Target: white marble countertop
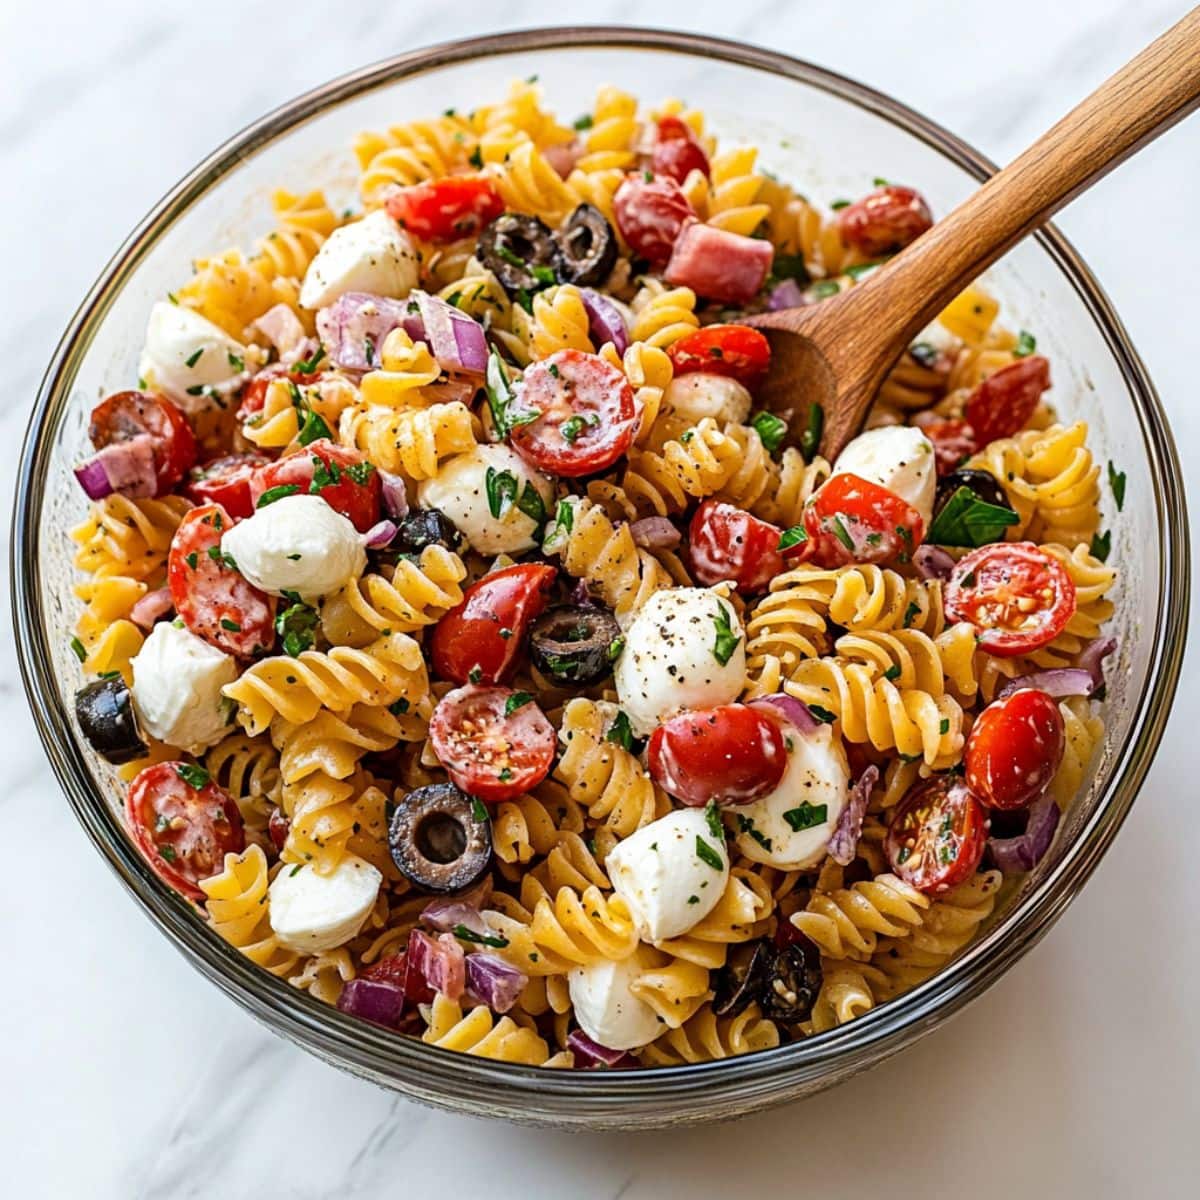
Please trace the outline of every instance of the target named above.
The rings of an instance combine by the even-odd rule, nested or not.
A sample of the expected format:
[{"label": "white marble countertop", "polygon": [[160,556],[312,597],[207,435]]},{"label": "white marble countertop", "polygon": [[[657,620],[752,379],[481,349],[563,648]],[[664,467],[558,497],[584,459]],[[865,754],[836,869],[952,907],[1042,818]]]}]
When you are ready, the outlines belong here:
[{"label": "white marble countertop", "polygon": [[[6,850],[0,888],[5,985],[0,993],[0,1192],[13,1197],[364,1197],[432,1194],[588,1198],[750,1195],[1052,1197],[1195,1197],[1200,1168],[1200,920],[1197,915],[1194,799],[1200,684],[1186,669],[1175,715],[1142,797],[1095,878],[1043,943],[965,1014],[903,1056],[829,1094],[730,1128],[635,1137],[577,1136],[504,1127],[431,1112],[341,1074],[269,1034],[196,974],[139,913],[87,843],[54,782],[34,734],[6,637],[0,679],[0,740],[7,765],[0,803]],[[0,354],[9,383],[0,416],[0,461],[9,480],[37,379],[70,313],[125,233],[186,169],[240,126],[299,91],[396,50],[497,27],[603,21],[687,27],[763,43],[847,73],[909,102],[1003,162],[1188,7],[1177,0],[1094,0],[1089,6],[1022,0],[986,7],[931,0],[625,2],[397,4],[170,4],[7,1],[0,22],[3,290]],[[1193,488],[1200,475],[1200,421],[1195,372],[1199,249],[1200,117],[1163,138],[1064,214],[1060,223],[1094,268],[1130,329],[1164,398]]]}]

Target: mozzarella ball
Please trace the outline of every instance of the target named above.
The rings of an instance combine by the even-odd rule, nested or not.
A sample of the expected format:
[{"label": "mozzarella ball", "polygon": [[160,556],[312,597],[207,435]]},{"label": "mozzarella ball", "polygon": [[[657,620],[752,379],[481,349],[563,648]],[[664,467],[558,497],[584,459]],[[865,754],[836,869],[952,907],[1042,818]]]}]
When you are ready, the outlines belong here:
[{"label": "mozzarella ball", "polygon": [[155,739],[197,754],[222,739],[228,731],[227,712],[222,705],[222,688],[236,679],[239,673],[235,660],[189,630],[166,620],[156,624],[131,664],[133,676],[132,699],[143,728]]},{"label": "mozzarella ball", "polygon": [[539,524],[518,505],[522,497],[539,497],[547,514],[554,515],[554,490],[551,481],[505,444],[478,445],[478,446],[443,463],[435,476],[419,484],[418,496],[421,507],[437,509],[455,525],[475,551],[487,555],[522,553],[535,547]]},{"label": "mozzarella ball", "polygon": [[871,429],[852,440],[838,457],[834,465],[833,474],[850,473],[888,489],[921,513],[927,529],[931,522],[937,483],[935,455],[932,444],[921,430],[910,426],[896,425]]},{"label": "mozzarella ball", "polygon": [[647,825],[618,844],[604,862],[615,892],[625,900],[633,915],[641,939],[656,942],[681,936],[708,915],[718,902],[729,878],[729,856],[723,835],[714,836],[705,809],[683,807]]},{"label": "mozzarella ball", "polygon": [[714,589],[678,588],[656,592],[641,608],[627,630],[625,646],[613,672],[620,703],[638,735],[649,735],[661,722],[685,710],[709,708],[735,701],[746,682],[746,660],[742,627],[733,606]]},{"label": "mozzarella ball", "polygon": [[220,548],[234,559],[241,574],[253,585],[268,593],[296,592],[307,601],[337,592],[345,583],[361,574],[367,561],[362,537],[351,522],[319,496],[297,493],[272,502],[224,532]]},{"label": "mozzarella ball", "polygon": [[586,1035],[601,1045],[614,1050],[632,1050],[648,1044],[662,1032],[663,1025],[651,1007],[632,993],[631,988],[645,969],[636,954],[620,961],[603,961],[568,972],[568,988],[575,1018]]},{"label": "mozzarella ball", "polygon": [[674,377],[664,393],[664,401],[675,414],[693,424],[707,417],[712,418],[721,424],[728,422],[744,424],[750,413],[751,397],[746,388],[736,380],[718,375],[695,372]]},{"label": "mozzarella ball", "polygon": [[306,272],[299,298],[301,307],[312,310],[330,305],[341,295],[348,292],[363,292],[388,297],[404,297],[417,286],[419,281],[419,256],[408,236],[384,210],[380,209],[358,221],[335,230],[323,244]]},{"label": "mozzarella ball", "polygon": [[766,797],[725,814],[737,826],[736,846],[742,855],[752,861],[787,870],[804,869],[819,864],[849,796],[850,774],[842,744],[827,724],[806,735],[791,726],[785,727],[785,747],[789,759],[780,785]]},{"label": "mozzarella ball", "polygon": [[331,873],[322,875],[311,864],[296,868],[285,864],[268,890],[269,924],[283,946],[302,953],[314,953],[341,945],[357,934],[374,906],[383,877],[380,871],[369,863],[351,854],[346,856]]},{"label": "mozzarella ball", "polygon": [[257,347],[245,346],[229,336],[219,327],[189,307],[169,302],[159,302],[153,306],[148,323],[143,351],[139,363],[139,375],[147,387],[162,393],[191,415],[213,406],[214,398],[223,398],[236,390],[244,380],[247,368],[253,369],[261,364],[262,354]]}]

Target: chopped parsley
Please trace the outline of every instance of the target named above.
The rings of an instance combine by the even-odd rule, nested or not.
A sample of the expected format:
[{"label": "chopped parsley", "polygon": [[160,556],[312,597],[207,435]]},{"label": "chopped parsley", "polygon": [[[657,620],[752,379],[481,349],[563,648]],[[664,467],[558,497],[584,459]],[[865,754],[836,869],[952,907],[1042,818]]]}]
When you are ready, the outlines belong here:
[{"label": "chopped parsley", "polygon": [[342,469],[337,462],[331,459],[327,464],[318,454],[313,454],[311,458],[313,463],[313,475],[307,491],[311,494],[318,494],[326,487],[336,486],[340,481],[342,476]]},{"label": "chopped parsley", "polygon": [[268,489],[261,494],[256,503],[256,509],[261,509],[278,500],[299,493],[299,484],[282,484]]},{"label": "chopped parsley", "polygon": [[483,168],[483,160],[480,146],[476,146],[471,153],[468,161],[477,170]]},{"label": "chopped parsley", "polygon": [[296,373],[306,375],[315,373],[319,364],[325,357],[325,350],[323,346],[319,346],[310,359],[303,360],[299,360],[294,363],[292,368]]},{"label": "chopped parsley", "polygon": [[701,837],[697,835],[695,848],[697,857],[708,866],[719,872],[725,870],[725,862],[719,853]]},{"label": "chopped parsley", "polygon": [[493,424],[499,438],[506,438],[513,428],[532,423],[541,417],[541,412],[536,410],[518,413],[511,411],[516,399],[505,365],[494,348],[490,352],[485,377],[485,389]]},{"label": "chopped parsley", "polygon": [[897,664],[892,664],[884,673],[883,677],[889,681],[893,681],[901,677],[902,672],[901,667]]},{"label": "chopped parsley", "polygon": [[367,461],[350,464],[345,467],[345,474],[355,483],[361,486],[366,486],[376,469],[373,464]]},{"label": "chopped parsley", "polygon": [[708,828],[713,837],[719,840],[724,840],[724,830],[718,810],[714,801],[710,801],[705,809],[705,817]]},{"label": "chopped parsley", "polygon": [[70,644],[72,650],[82,664],[87,658],[87,652],[82,642],[78,636],[71,637]]},{"label": "chopped parsley", "polygon": [[176,771],[179,777],[190,787],[198,791],[206,787],[210,780],[210,774],[204,767],[196,764],[181,763],[176,766]]},{"label": "chopped parsley", "polygon": [[783,817],[793,832],[800,832],[820,825],[826,821],[829,807],[825,804],[815,805],[803,801],[797,808],[787,810],[783,813]]},{"label": "chopped parsley", "polygon": [[605,736],[605,740],[613,743],[628,751],[633,752],[634,738],[629,718],[623,710],[619,710]]},{"label": "chopped parsley", "polygon": [[599,417],[594,412],[586,415],[575,414],[561,424],[559,431],[564,440],[569,444],[573,444],[587,428],[595,428],[600,424]]},{"label": "chopped parsley", "polygon": [[204,352],[204,347],[200,347],[185,360],[188,368],[193,368]]},{"label": "chopped parsley", "polygon": [[817,720],[823,723],[830,724],[834,723],[837,719],[836,714],[818,705],[809,703],[807,706],[812,716]]},{"label": "chopped parsley", "polygon": [[810,281],[810,276],[803,255],[797,254],[781,254],[777,253],[774,257],[771,268],[771,276],[776,282],[788,279],[793,279],[800,285],[807,285]]},{"label": "chopped parsley", "polygon": [[485,477],[485,484],[490,514],[497,519],[501,519],[509,512],[516,502],[518,491],[518,480],[510,470],[498,471],[488,466]]},{"label": "chopped parsley", "polygon": [[609,662],[613,662],[620,656],[624,649],[626,642],[624,635],[619,635],[611,641],[607,649],[607,658]]},{"label": "chopped parsley", "polygon": [[223,629],[233,632],[241,632],[242,628],[241,624],[228,618],[221,618],[220,625]]},{"label": "chopped parsley", "polygon": [[1117,506],[1118,512],[1123,511],[1127,480],[1124,472],[1117,471],[1114,465],[1110,459],[1107,467],[1108,479],[1113,496]]},{"label": "chopped parsley", "polygon": [[837,211],[850,205],[851,201],[847,199],[836,199],[829,204],[832,211]]},{"label": "chopped parsley", "polygon": [[738,813],[737,818],[738,832],[747,834],[765,850],[771,852],[773,845],[772,840],[764,835],[757,829],[753,819]]},{"label": "chopped parsley", "polygon": [[810,404],[807,429],[802,433],[800,440],[800,447],[801,453],[806,462],[812,462],[818,452],[823,432],[824,416],[823,406],[815,402]]},{"label": "chopped parsley", "polygon": [[410,708],[410,702],[406,697],[402,697],[388,707],[390,711],[393,715],[400,716],[407,714]]},{"label": "chopped parsley", "polygon": [[325,439],[332,440],[333,435],[328,425],[321,416],[311,409],[306,409],[304,421],[297,435],[297,440],[300,445],[307,446],[318,439]]},{"label": "chopped parsley", "polygon": [[713,646],[713,654],[717,661],[723,666],[727,664],[732,656],[741,640],[740,636],[733,633],[729,613],[724,604],[718,601],[718,611],[713,618],[716,634]]},{"label": "chopped parsley", "polygon": [[594,117],[590,114],[586,113],[576,118],[573,124],[573,128],[578,131],[585,131],[591,129],[594,124]]},{"label": "chopped parsley", "polygon": [[319,614],[315,609],[303,603],[295,603],[277,614],[274,627],[281,638],[281,643],[285,654],[292,657],[297,657],[303,652],[312,648],[315,641],[315,634],[320,624]]},{"label": "chopped parsley", "polygon": [[471,807],[472,811],[472,815],[475,820],[481,822],[488,822],[490,818],[487,808],[478,797],[472,797]]},{"label": "chopped parsley", "polygon": [[245,364],[243,358],[235,354],[231,351],[227,351],[227,361],[230,368],[239,374],[245,370]]},{"label": "chopped parsley", "polygon": [[939,728],[939,733],[944,736],[950,732],[950,721],[948,718],[944,718],[940,721]]},{"label": "chopped parsley", "polygon": [[843,521],[841,514],[835,514],[832,519],[833,531],[838,540],[846,549],[852,553],[855,551],[855,545]]},{"label": "chopped parsley", "polygon": [[1025,330],[1020,330],[1016,346],[1013,352],[1016,358],[1021,358],[1026,357],[1034,353],[1036,349],[1036,339],[1033,334]]},{"label": "chopped parsley", "polygon": [[937,514],[930,527],[927,540],[936,545],[976,548],[1003,539],[1006,528],[1019,522],[1018,514],[1010,508],[994,505],[985,501],[968,486],[960,486],[950,497]]},{"label": "chopped parsley", "polygon": [[186,555],[184,561],[191,570],[195,570],[198,565],[198,553],[194,551]]},{"label": "chopped parsley", "polygon": [[762,411],[751,417],[750,425],[756,430],[763,445],[769,453],[774,454],[779,450],[787,434],[787,423],[773,413]]},{"label": "chopped parsley", "polygon": [[456,924],[452,931],[454,936],[464,941],[496,948],[505,948],[510,944],[507,938],[500,936],[492,936],[476,933],[464,925]]},{"label": "chopped parsley", "polygon": [[526,481],[525,486],[515,506],[539,526],[546,521],[547,515],[544,503],[540,494],[530,481]]},{"label": "chopped parsley", "polygon": [[821,280],[811,286],[810,292],[812,296],[817,299],[824,299],[836,294],[841,291],[840,284],[835,280]]},{"label": "chopped parsley", "polygon": [[482,677],[482,669],[477,665],[471,668],[468,672],[468,679],[470,683],[475,684],[481,683]]},{"label": "chopped parsley", "polygon": [[1106,531],[1102,533],[1097,532],[1092,538],[1090,550],[1091,554],[1101,562],[1106,562],[1111,551],[1112,539],[1111,531]]},{"label": "chopped parsley", "polygon": [[515,692],[506,699],[504,713],[505,717],[510,716],[521,708],[533,701],[534,697],[530,693],[524,692]]},{"label": "chopped parsley", "polygon": [[808,538],[807,532],[802,525],[796,525],[784,531],[779,540],[777,550],[784,551],[790,548],[807,542]]},{"label": "chopped parsley", "polygon": [[236,561],[233,556],[222,550],[219,545],[209,547],[207,552],[210,559],[222,566],[237,572],[238,568]]}]

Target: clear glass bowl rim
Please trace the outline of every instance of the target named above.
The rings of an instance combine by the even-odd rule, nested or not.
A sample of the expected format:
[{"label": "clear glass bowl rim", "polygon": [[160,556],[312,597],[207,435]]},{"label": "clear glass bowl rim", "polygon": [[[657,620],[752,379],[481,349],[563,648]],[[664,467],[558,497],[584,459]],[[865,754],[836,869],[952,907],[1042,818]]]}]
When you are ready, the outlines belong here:
[{"label": "clear glass bowl rim", "polygon": [[111,302],[163,231],[241,158],[329,108],[399,79],[453,64],[521,51],[602,48],[660,51],[715,59],[797,80],[861,107],[919,138],[981,181],[996,169],[993,163],[953,135],[897,101],[841,75],[773,51],[727,40],[663,30],[599,26],[530,29],[439,44],[389,58],[320,86],[283,105],[226,141],[162,199],[119,249],[74,315],[45,373],[27,429],[16,485],[10,564],[15,631],[24,686],[51,766],[87,834],[143,910],[195,966],[262,1022],[338,1066],[436,1106],[530,1122],[582,1128],[666,1125],[750,1112],[829,1086],[903,1049],[981,994],[1044,935],[1090,876],[1125,818],[1146,774],[1169,714],[1183,658],[1190,581],[1187,519],[1178,458],[1160,401],[1141,361],[1103,291],[1073,248],[1052,225],[1035,235],[1071,283],[1103,335],[1129,387],[1147,447],[1159,528],[1162,599],[1147,676],[1125,743],[1114,751],[1114,767],[1091,817],[1057,866],[1008,914],[945,970],[911,992],[827,1034],[772,1051],[712,1063],[626,1072],[558,1072],[494,1063],[440,1050],[351,1018],[262,971],[203,927],[190,909],[147,868],[82,760],[68,713],[56,686],[40,597],[39,532],[41,501],[51,450],[80,363]]}]

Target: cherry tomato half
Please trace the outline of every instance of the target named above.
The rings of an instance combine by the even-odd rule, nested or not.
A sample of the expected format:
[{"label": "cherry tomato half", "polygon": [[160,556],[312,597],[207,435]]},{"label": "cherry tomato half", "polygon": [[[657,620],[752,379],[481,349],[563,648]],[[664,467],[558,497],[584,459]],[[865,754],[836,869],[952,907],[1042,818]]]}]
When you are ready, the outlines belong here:
[{"label": "cherry tomato half", "polygon": [[988,376],[975,388],[966,402],[964,415],[974,431],[979,445],[983,446],[994,440],[1013,436],[1028,423],[1039,403],[1043,392],[1050,387],[1049,362],[1041,355],[1032,355],[1016,361]]},{"label": "cherry tomato half", "polygon": [[182,491],[195,504],[217,504],[222,506],[230,516],[236,520],[251,516],[253,512],[253,501],[250,488],[251,479],[257,469],[270,464],[272,460],[263,455],[252,453],[237,453],[216,458],[192,469]]},{"label": "cherry tomato half", "polygon": [[504,211],[504,203],[492,180],[476,175],[463,175],[442,178],[399,189],[388,196],[385,206],[390,216],[415,236],[434,242],[445,242],[476,235]]},{"label": "cherry tomato half", "polygon": [[276,379],[289,379],[299,387],[306,386],[316,381],[321,375],[320,371],[306,374],[296,371],[279,362],[270,364],[259,371],[248,381],[242,390],[237,416],[240,421],[244,421],[262,411],[269,385]]},{"label": "cherry tomato half", "polygon": [[951,890],[971,877],[982,859],[989,828],[988,813],[959,776],[941,773],[914,786],[902,801],[892,819],[885,840],[885,851],[894,874],[924,894],[937,894]]},{"label": "cherry tomato half", "polygon": [[244,657],[272,648],[275,636],[274,623],[275,599],[251,585],[220,553],[221,534],[234,523],[227,512],[216,503],[189,510],[173,536],[168,556],[168,586],[177,612],[189,630],[229,654]]},{"label": "cherry tomato half", "polygon": [[572,349],[563,349],[525,369],[521,385],[521,410],[541,413],[540,418],[512,429],[510,439],[515,449],[537,468],[559,476],[576,477],[602,472],[625,454],[634,439],[638,418],[632,388],[624,373],[598,356]]},{"label": "cherry tomato half", "polygon": [[197,449],[194,434],[183,412],[169,400],[157,394],[137,391],[124,391],[109,396],[92,410],[88,433],[97,450],[143,435],[149,435],[152,440],[156,483],[155,496],[162,496],[169,492],[196,461]]},{"label": "cherry tomato half", "polygon": [[155,872],[171,887],[189,899],[204,900],[204,894],[197,883],[221,870],[225,853],[239,853],[246,847],[242,818],[233,798],[209,779],[205,769],[180,761],[167,761],[146,767],[133,780],[126,798],[126,820],[137,845]]},{"label": "cherry tomato half", "polygon": [[379,521],[381,501],[381,482],[378,471],[357,450],[337,445],[328,439],[323,438],[312,442],[305,448],[256,471],[250,482],[251,495],[256,504],[263,493],[276,487],[294,486],[297,493],[318,494],[334,509],[348,518],[360,532],[366,532]]},{"label": "cherry tomato half", "polygon": [[692,170],[698,170],[706,177],[710,177],[710,165],[707,155],[690,127],[677,116],[666,116],[658,120],[657,139],[651,155],[651,168],[656,175],[665,175],[682,184]]},{"label": "cherry tomato half", "polygon": [[696,511],[689,529],[690,560],[695,580],[706,585],[713,585],[724,580],[734,580],[739,591],[748,595],[764,590],[773,578],[784,570],[784,559],[778,548],[782,534],[778,527],[757,518],[731,504],[708,498]]},{"label": "cherry tomato half", "polygon": [[945,476],[957,470],[965,460],[977,452],[979,446],[972,427],[964,420],[951,419],[917,423],[934,448],[936,469],[939,476]]},{"label": "cherry tomato half", "polygon": [[907,563],[924,538],[924,520],[918,511],[890,490],[850,473],[833,475],[818,489],[805,507],[804,522],[809,541],[801,545],[798,555],[821,567],[832,568],[851,563]]},{"label": "cherry tomato half", "polygon": [[965,779],[972,792],[990,807],[1003,810],[1021,809],[1036,800],[1050,784],[1062,760],[1065,747],[1064,723],[1057,702],[1045,692],[1032,688],[1019,690],[987,706],[972,726],[964,752]]},{"label": "cherry tomato half", "polygon": [[699,807],[711,802],[730,805],[746,804],[766,796],[778,786],[786,769],[787,756],[780,726],[758,710],[741,704],[730,704],[710,709],[685,712],[655,729],[648,744],[648,764],[652,778],[666,791],[684,804]]},{"label": "cherry tomato half", "polygon": [[668,350],[676,376],[694,372],[722,375],[735,379],[751,391],[766,377],[770,364],[770,346],[765,336],[757,330],[734,324],[719,324],[705,327],[684,336],[670,346]]},{"label": "cherry tomato half", "polygon": [[864,254],[874,256],[898,250],[909,244],[933,225],[930,209],[920,193],[909,187],[886,184],[836,213],[836,223],[843,240]]},{"label": "cherry tomato half", "polygon": [[630,174],[615,192],[613,203],[618,230],[635,254],[656,265],[665,264],[670,257],[676,240],[683,226],[697,216],[676,180],[663,176],[654,176],[647,180],[642,174]]},{"label": "cherry tomato half", "polygon": [[1049,643],[1062,631],[1076,610],[1076,591],[1072,579],[1059,561],[1031,542],[990,544],[973,551],[958,562],[946,587],[944,598],[945,613],[950,621],[966,621],[976,626],[979,647],[997,656],[1006,657],[1029,653]]},{"label": "cherry tomato half", "polygon": [[555,730],[532,698],[520,703],[522,696],[509,688],[471,685],[450,691],[437,705],[428,729],[433,750],[456,786],[490,804],[515,798],[544,780],[552,765],[556,743]]},{"label": "cherry tomato half", "polygon": [[430,656],[436,675],[462,685],[471,682],[493,684],[503,682],[515,669],[529,623],[546,608],[556,577],[556,571],[547,564],[515,564],[491,573],[466,590],[463,601],[434,626],[430,643]]}]

